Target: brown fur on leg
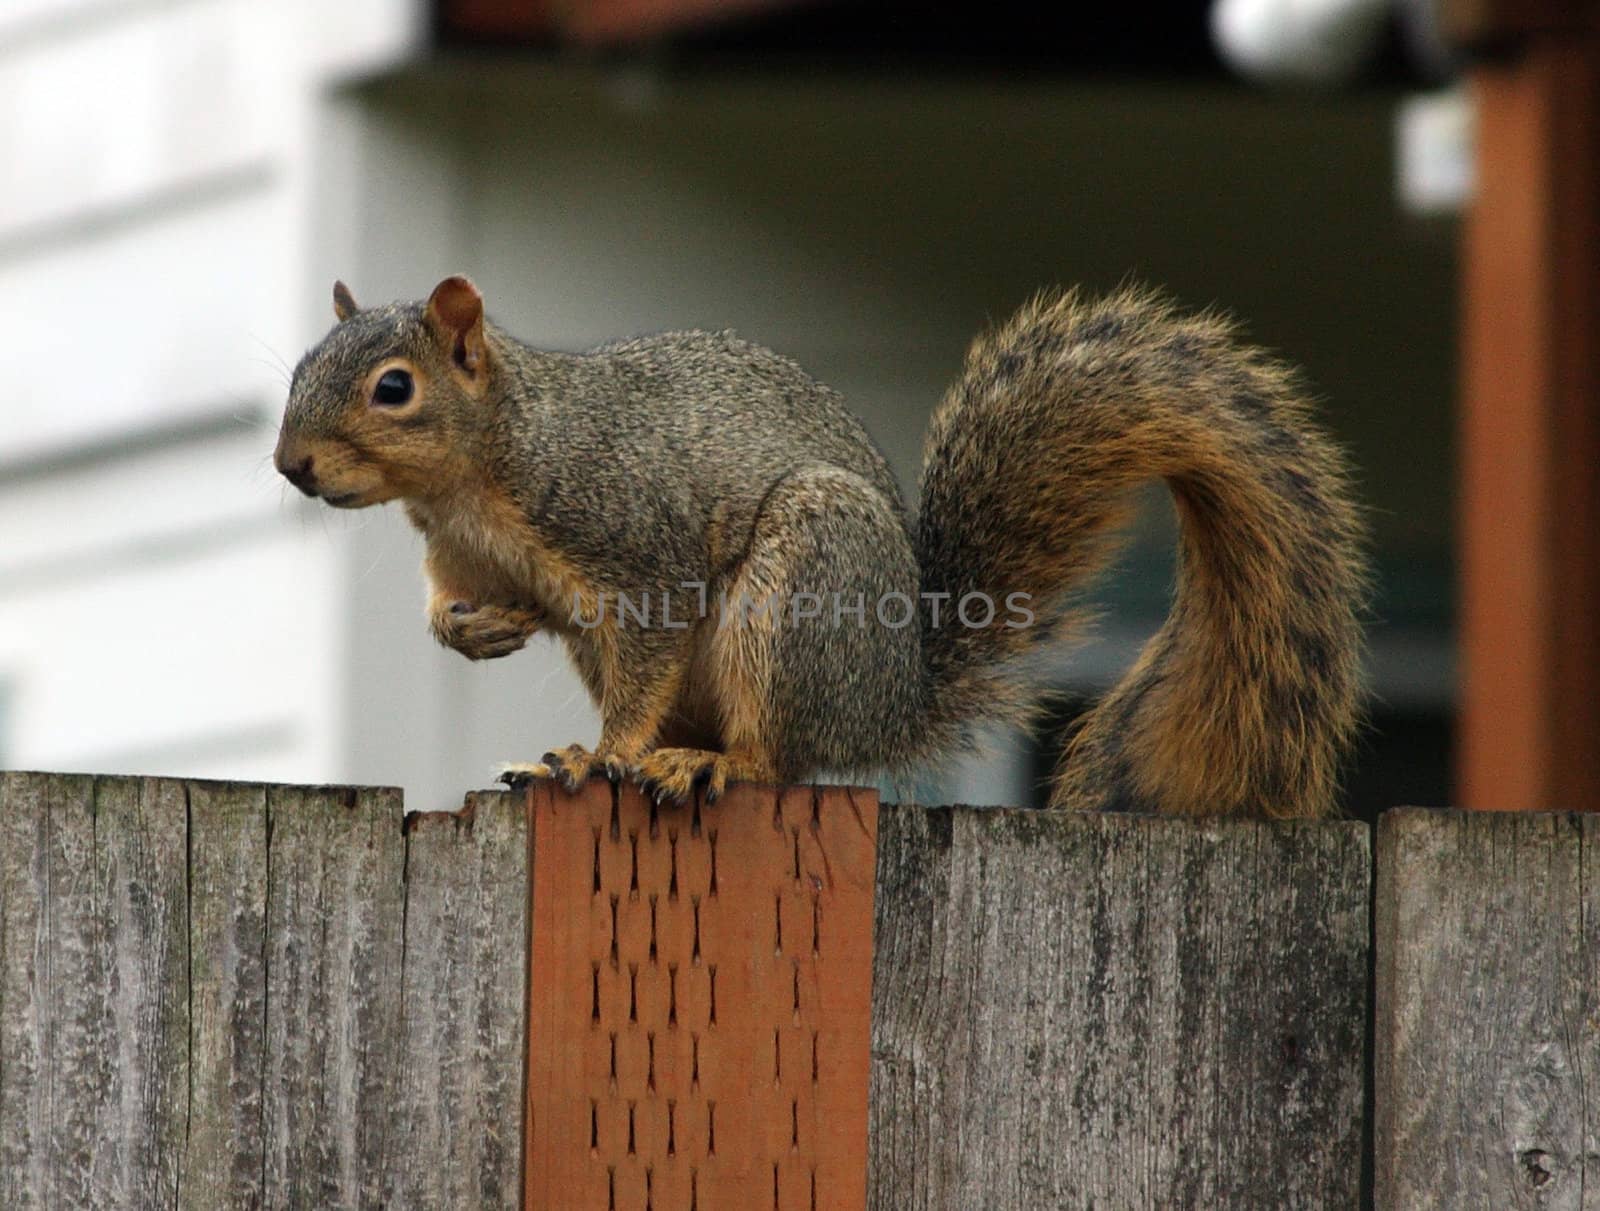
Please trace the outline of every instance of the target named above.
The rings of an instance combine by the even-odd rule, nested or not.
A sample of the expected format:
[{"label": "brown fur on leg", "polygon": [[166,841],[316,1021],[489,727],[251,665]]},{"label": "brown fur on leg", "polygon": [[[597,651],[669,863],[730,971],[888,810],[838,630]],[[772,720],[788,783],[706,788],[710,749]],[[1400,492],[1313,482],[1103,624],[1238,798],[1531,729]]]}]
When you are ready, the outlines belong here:
[{"label": "brown fur on leg", "polygon": [[576,743],[547,753],[538,766],[508,767],[508,772],[525,776],[541,776],[533,771],[543,768],[570,792],[575,792],[591,775],[602,774],[615,783],[628,775],[642,757],[655,746],[683,681],[686,659],[678,650],[684,643],[673,634],[649,631],[625,632],[611,623],[576,641],[569,637],[569,643],[583,643],[587,659],[579,663],[598,685],[603,729],[595,750]]}]

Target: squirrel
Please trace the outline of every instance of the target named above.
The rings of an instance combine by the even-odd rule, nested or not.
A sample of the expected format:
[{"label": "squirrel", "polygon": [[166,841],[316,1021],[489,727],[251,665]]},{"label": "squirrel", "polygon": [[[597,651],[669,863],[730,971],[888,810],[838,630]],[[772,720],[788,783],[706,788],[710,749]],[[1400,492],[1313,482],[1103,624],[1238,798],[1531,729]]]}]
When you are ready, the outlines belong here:
[{"label": "squirrel", "polygon": [[274,463],[299,490],[342,509],[398,500],[425,539],[429,626],[438,641],[473,659],[504,657],[543,629],[562,639],[603,720],[596,748],[572,745],[506,771],[507,779],[551,775],[571,791],[593,774],[637,780],[658,802],[715,799],[731,781],[796,782],[820,775],[891,776],[969,745],[975,720],[1032,721],[1049,689],[1034,671],[1042,647],[1082,631],[1082,590],[1113,554],[1132,488],[1157,477],[1169,484],[1181,525],[1171,613],[1131,669],[1071,734],[1049,801],[1053,808],[1317,818],[1335,812],[1339,762],[1357,727],[1365,539],[1343,452],[1317,427],[1295,371],[1236,337],[1232,322],[1214,313],[1185,314],[1162,294],[1133,286],[1094,300],[1074,291],[1043,294],[975,343],[930,424],[917,518],[911,519],[886,460],[838,396],[783,356],[725,332],[676,332],[611,343],[578,355],[534,350],[486,319],[479,289],[460,275],[442,280],[427,300],[361,309],[343,283],[334,284],[336,325],[295,367]]}]

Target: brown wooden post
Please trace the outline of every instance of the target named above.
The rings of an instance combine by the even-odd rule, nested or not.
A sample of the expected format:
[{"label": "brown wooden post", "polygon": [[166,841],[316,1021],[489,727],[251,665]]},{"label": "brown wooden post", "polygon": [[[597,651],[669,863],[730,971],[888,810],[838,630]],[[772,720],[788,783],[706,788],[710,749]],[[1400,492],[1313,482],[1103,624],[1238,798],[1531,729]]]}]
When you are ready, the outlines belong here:
[{"label": "brown wooden post", "polygon": [[1461,638],[1463,665],[1458,799],[1477,809],[1600,808],[1600,534],[1600,15],[1592,0],[1453,0],[1442,7],[1447,31],[1480,55],[1470,73],[1477,106],[1477,190],[1466,225],[1463,249],[1461,536]]},{"label": "brown wooden post", "polygon": [[861,1211],[865,1208],[872,944],[877,802],[873,792],[840,788],[734,788],[716,805],[655,809],[634,789],[594,781],[574,797],[541,783],[530,788],[531,845],[525,1211],[567,1211],[578,1208],[672,1211]]}]

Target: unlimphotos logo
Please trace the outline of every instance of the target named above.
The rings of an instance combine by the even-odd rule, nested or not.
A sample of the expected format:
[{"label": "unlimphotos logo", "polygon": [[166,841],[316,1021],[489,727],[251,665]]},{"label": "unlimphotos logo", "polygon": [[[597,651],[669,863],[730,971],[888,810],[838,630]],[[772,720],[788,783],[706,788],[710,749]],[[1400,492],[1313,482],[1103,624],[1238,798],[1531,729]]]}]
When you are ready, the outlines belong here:
[{"label": "unlimphotos logo", "polygon": [[680,582],[678,594],[668,590],[644,590],[634,594],[600,592],[591,604],[575,593],[570,618],[581,629],[596,629],[612,619],[617,626],[684,630],[715,614],[718,629],[742,626],[866,626],[870,621],[889,629],[901,629],[924,617],[931,628],[953,625],[976,630],[999,624],[1009,629],[1024,629],[1035,624],[1031,593],[1013,592],[1005,596],[1002,609],[991,595],[974,590],[952,601],[953,594],[923,592],[914,596],[893,590],[869,602],[864,593],[775,592],[761,597],[721,592],[713,602],[703,582]]}]

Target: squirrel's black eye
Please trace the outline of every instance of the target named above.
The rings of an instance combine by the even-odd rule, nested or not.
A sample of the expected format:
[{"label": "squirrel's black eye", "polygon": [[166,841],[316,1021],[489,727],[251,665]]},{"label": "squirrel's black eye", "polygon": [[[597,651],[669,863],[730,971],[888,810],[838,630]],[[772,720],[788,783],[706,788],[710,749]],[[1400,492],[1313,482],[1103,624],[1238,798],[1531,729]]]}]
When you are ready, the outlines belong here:
[{"label": "squirrel's black eye", "polygon": [[406,371],[398,369],[391,369],[382,375],[375,386],[373,393],[373,403],[392,407],[408,403],[413,396],[414,386],[412,375]]}]

